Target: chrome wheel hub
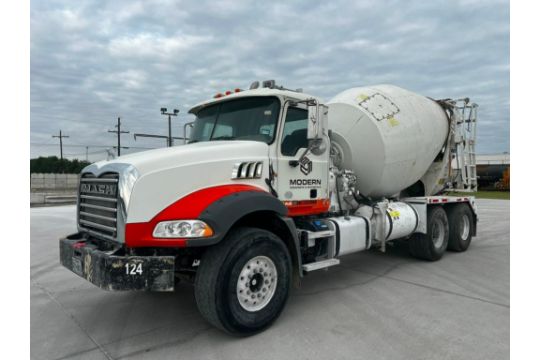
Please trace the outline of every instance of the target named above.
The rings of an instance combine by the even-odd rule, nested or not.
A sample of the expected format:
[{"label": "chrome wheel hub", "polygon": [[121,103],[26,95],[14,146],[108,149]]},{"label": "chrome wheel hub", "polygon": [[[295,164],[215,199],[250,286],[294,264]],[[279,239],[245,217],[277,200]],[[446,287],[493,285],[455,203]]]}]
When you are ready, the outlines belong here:
[{"label": "chrome wheel hub", "polygon": [[461,225],[461,238],[462,240],[466,240],[468,238],[470,229],[470,223],[469,218],[467,215],[463,215]]},{"label": "chrome wheel hub", "polygon": [[432,234],[432,241],[435,248],[440,248],[442,245],[444,241],[444,225],[441,219],[435,219]]},{"label": "chrome wheel hub", "polygon": [[241,306],[246,310],[250,312],[258,311],[265,307],[271,300],[276,290],[278,277],[276,267],[273,261],[269,258],[265,256],[257,256],[248,261],[241,270],[237,283],[236,291],[238,300]]}]

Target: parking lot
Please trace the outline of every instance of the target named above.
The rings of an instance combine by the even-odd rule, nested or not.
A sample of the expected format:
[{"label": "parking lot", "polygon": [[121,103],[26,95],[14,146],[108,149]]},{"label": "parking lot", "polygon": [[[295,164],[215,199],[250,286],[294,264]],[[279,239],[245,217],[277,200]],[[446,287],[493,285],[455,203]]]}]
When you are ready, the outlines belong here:
[{"label": "parking lot", "polygon": [[390,247],[385,255],[375,250],[344,257],[340,266],[312,273],[305,278],[300,289],[295,289],[282,315],[272,327],[265,332],[249,338],[230,337],[207,324],[198,313],[191,285],[180,285],[175,293],[105,292],[60,266],[58,258],[58,238],[75,231],[75,206],[31,208],[31,354],[34,359],[322,359],[507,359],[509,355],[509,276],[509,200],[477,200],[480,218],[478,234],[466,253],[448,253],[438,262],[431,263],[410,258],[404,245]]}]

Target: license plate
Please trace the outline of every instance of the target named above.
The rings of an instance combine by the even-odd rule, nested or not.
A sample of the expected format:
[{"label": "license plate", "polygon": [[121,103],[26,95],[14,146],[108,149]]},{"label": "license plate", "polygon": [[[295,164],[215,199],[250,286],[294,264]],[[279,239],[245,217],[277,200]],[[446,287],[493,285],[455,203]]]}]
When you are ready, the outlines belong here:
[{"label": "license plate", "polygon": [[80,258],[72,257],[72,271],[81,276],[83,275],[82,266],[82,262]]}]

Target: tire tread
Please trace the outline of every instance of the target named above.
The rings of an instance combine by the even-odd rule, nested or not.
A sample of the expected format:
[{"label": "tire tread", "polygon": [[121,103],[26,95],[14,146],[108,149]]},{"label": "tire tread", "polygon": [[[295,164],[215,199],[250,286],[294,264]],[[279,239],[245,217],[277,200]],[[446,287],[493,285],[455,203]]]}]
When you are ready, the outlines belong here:
[{"label": "tire tread", "polygon": [[442,252],[439,253],[434,250],[431,243],[431,238],[428,236],[431,231],[431,219],[435,216],[437,212],[442,212],[443,216],[447,216],[443,208],[439,206],[428,208],[427,215],[427,222],[428,234],[415,233],[408,241],[409,245],[409,253],[414,257],[425,260],[431,261],[435,261],[440,259],[444,253],[445,248]]}]

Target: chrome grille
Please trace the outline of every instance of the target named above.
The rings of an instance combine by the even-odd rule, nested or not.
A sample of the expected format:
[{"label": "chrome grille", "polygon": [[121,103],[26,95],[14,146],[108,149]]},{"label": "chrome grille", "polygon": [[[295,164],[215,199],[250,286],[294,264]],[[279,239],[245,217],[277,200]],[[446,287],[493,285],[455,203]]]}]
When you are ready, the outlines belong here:
[{"label": "chrome grille", "polygon": [[118,174],[114,173],[107,173],[98,177],[88,173],[82,175],[79,187],[79,196],[78,217],[79,227],[83,230],[95,236],[111,240],[115,240],[117,236],[118,190]]}]

